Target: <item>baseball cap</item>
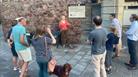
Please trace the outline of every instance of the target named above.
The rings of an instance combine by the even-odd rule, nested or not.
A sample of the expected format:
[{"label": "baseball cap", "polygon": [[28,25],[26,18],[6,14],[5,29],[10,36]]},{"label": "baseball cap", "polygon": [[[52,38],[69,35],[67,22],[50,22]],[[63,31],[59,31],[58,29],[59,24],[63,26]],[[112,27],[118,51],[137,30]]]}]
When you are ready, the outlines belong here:
[{"label": "baseball cap", "polygon": [[24,18],[22,19],[27,19],[24,17],[19,17],[15,19],[17,22],[21,19]]}]

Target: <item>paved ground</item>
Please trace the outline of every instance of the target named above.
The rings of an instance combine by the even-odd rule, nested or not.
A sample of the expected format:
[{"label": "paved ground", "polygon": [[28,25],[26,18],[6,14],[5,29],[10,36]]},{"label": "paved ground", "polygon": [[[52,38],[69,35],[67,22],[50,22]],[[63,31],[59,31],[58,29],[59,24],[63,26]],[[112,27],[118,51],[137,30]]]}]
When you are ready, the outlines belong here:
[{"label": "paved ground", "polygon": [[[66,49],[60,49],[62,48],[56,49],[58,48],[53,47],[53,52],[54,50],[53,54],[56,58],[58,62],[58,64],[63,64],[67,62],[72,64],[73,68],[73,70],[71,72],[70,77],[93,77],[92,74],[93,68],[91,66],[91,61],[90,63],[91,58],[90,53],[90,46],[86,45],[78,45],[78,47],[77,48],[72,50]],[[11,61],[12,55],[9,48],[8,49],[7,43],[6,43],[2,41],[1,40],[0,53],[0,77],[18,77],[19,74],[18,71],[13,71],[12,68],[12,63]],[[113,73],[107,77],[138,77],[138,70],[132,71],[127,70],[123,63],[129,60],[129,55],[128,57],[127,49],[124,49],[121,54],[122,54],[121,57],[118,58],[113,60]],[[39,77],[37,76],[38,72],[38,67],[35,61],[35,53],[32,48],[33,57],[33,61],[30,63],[29,68],[30,72],[29,70],[29,74],[30,76],[28,77]],[[50,76],[53,77],[57,77],[55,76]]]}]

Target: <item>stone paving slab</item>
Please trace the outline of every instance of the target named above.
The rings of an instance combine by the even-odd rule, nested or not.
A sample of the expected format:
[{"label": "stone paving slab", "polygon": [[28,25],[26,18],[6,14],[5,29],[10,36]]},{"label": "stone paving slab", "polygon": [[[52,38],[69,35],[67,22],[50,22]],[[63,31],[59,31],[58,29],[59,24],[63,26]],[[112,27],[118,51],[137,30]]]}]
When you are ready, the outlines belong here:
[{"label": "stone paving slab", "polygon": [[[70,74],[70,77],[93,77],[92,72],[93,71],[91,63],[91,59],[90,46],[86,45],[76,45],[79,46],[75,49],[69,49],[61,48],[57,49],[56,47],[52,47],[53,53],[53,54],[57,60],[57,63],[60,64],[68,63],[72,64],[73,68]],[[7,43],[6,43],[2,41],[0,48],[0,77],[18,77],[19,75],[18,71],[13,71],[12,68],[12,55],[9,48],[8,47]],[[122,53],[121,57],[117,58],[113,60],[113,72],[110,76],[109,74],[108,77],[138,77],[138,70],[132,71],[127,70],[125,66],[124,67],[124,62],[127,62],[129,59],[128,53],[126,48]],[[38,77],[38,71],[39,69],[35,60],[35,53],[33,49],[32,50],[33,60],[34,61],[30,62],[29,67],[29,77]],[[49,77],[57,77],[53,75],[51,76]]]}]

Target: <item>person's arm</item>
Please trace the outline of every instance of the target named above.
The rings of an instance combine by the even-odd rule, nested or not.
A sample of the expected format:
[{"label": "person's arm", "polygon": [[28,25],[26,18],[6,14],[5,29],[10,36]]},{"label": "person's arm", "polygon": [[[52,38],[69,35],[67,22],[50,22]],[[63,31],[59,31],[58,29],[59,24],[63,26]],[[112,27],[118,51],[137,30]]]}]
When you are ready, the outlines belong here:
[{"label": "person's arm", "polygon": [[91,45],[94,39],[94,35],[91,33],[90,32],[88,39],[88,41]]},{"label": "person's arm", "polygon": [[10,39],[12,32],[12,28],[11,28],[8,33],[7,39]]},{"label": "person's arm", "polygon": [[11,35],[12,37],[11,33],[12,35],[12,29],[10,29],[8,33],[7,40],[9,46],[11,49],[11,45],[13,42],[11,40]]},{"label": "person's arm", "polygon": [[20,43],[27,47],[30,46],[26,43],[25,42],[25,35],[21,35],[20,38]]},{"label": "person's arm", "polygon": [[56,42],[56,40],[52,33],[50,28],[47,28],[47,31],[50,36],[52,40],[52,42],[50,43],[55,44]]},{"label": "person's arm", "polygon": [[129,35],[134,34],[137,29],[136,28],[136,24],[134,22],[128,30],[127,30],[126,34]]},{"label": "person's arm", "polygon": [[26,35],[25,37],[26,30],[24,29],[23,28],[20,32],[20,43],[25,46],[28,47],[29,46],[28,43],[27,44],[25,40],[27,39],[25,39]]},{"label": "person's arm", "polygon": [[71,24],[67,21],[66,20],[67,27],[70,28]]},{"label": "person's arm", "polygon": [[7,39],[8,45],[11,49],[11,44],[14,43],[10,41],[10,39]]},{"label": "person's arm", "polygon": [[59,24],[59,28],[61,32],[62,26],[62,22],[60,20]]}]

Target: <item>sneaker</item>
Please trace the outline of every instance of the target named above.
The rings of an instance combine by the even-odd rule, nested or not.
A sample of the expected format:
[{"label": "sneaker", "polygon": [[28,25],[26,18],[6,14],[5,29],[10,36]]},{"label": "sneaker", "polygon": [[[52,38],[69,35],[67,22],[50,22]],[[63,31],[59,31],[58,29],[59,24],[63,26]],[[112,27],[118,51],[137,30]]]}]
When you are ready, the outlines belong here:
[{"label": "sneaker", "polygon": [[[21,69],[19,69],[19,73],[21,73]],[[25,72],[28,72],[28,69],[26,69]]]},{"label": "sneaker", "polygon": [[19,69],[16,67],[14,67],[13,70],[16,71]]},{"label": "sneaker", "polygon": [[71,45],[69,45],[68,48],[73,49],[75,48]]},{"label": "sneaker", "polygon": [[125,63],[126,67],[127,65],[128,70],[137,70],[137,67],[129,63]]},{"label": "sneaker", "polygon": [[125,65],[129,67],[133,67],[133,65],[129,63],[124,63]]},{"label": "sneaker", "polygon": [[19,67],[19,73],[21,73],[21,69]]},{"label": "sneaker", "polygon": [[114,59],[120,57],[119,55],[115,55],[111,58]]},{"label": "sneaker", "polygon": [[106,74],[112,74],[112,70],[110,69],[105,71],[108,73]]},{"label": "sneaker", "polygon": [[128,67],[128,70],[137,70],[137,67]]},{"label": "sneaker", "polygon": [[132,67],[128,66],[128,68],[127,66],[128,70],[137,70],[137,67],[135,66]]}]

